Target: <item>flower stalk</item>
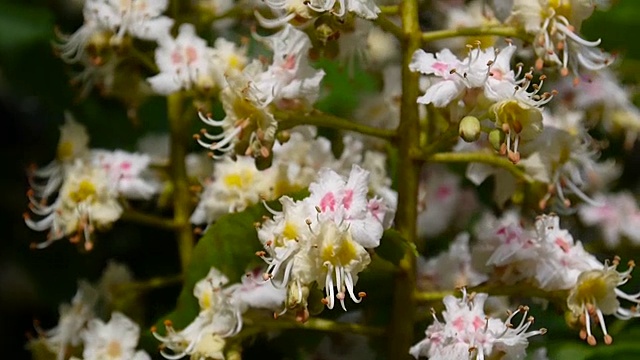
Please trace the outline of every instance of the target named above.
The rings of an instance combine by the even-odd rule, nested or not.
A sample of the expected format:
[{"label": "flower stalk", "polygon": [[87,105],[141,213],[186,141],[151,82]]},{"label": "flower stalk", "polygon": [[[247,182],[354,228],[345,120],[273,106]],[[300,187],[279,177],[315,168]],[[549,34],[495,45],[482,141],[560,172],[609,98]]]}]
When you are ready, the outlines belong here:
[{"label": "flower stalk", "polygon": [[174,216],[173,220],[177,239],[181,265],[184,272],[190,260],[194,244],[193,239],[193,232],[189,220],[192,210],[191,199],[185,161],[189,144],[191,137],[189,131],[189,117],[183,116],[184,96],[183,92],[175,92],[167,98],[168,117],[171,135],[170,140],[171,145],[170,152],[170,177],[173,184]]},{"label": "flower stalk", "polygon": [[[411,156],[411,149],[419,146],[420,140],[420,123],[417,100],[419,93],[419,74],[410,71],[409,67],[413,54],[421,45],[421,35],[418,17],[418,0],[408,0],[403,2],[400,9],[402,18],[402,36],[401,40],[402,52],[402,95],[400,117],[400,121],[396,143],[399,153],[398,171],[397,176],[401,184],[398,188],[398,208],[395,221],[398,230],[411,245],[416,243],[418,185],[422,161]],[[416,259],[412,251],[406,250],[395,276],[391,322],[388,329],[390,342],[389,351],[389,359],[404,359],[410,357],[408,351],[413,342],[413,324],[405,320],[415,318],[416,306],[413,297],[415,286]]]}]

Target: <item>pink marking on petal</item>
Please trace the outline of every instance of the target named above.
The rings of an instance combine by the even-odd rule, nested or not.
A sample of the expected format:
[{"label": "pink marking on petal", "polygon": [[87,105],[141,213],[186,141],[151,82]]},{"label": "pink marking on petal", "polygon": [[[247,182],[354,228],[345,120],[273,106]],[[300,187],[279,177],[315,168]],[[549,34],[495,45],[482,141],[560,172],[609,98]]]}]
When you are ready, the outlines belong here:
[{"label": "pink marking on petal", "polygon": [[335,211],[336,200],[334,194],[330,192],[323,196],[323,197],[320,202],[320,207],[321,211],[326,211],[327,207],[330,211]]},{"label": "pink marking on petal", "polygon": [[476,316],[473,321],[472,325],[473,325],[475,331],[485,326],[485,320],[478,316]]},{"label": "pink marking on petal", "polygon": [[448,186],[444,185],[442,185],[437,189],[436,194],[436,199],[441,202],[444,202],[453,192],[452,188]]},{"label": "pink marking on petal", "polygon": [[570,245],[562,238],[558,237],[557,239],[556,237],[555,244],[557,245],[564,251],[562,252],[568,253],[570,249]]},{"label": "pink marking on petal", "polygon": [[291,70],[295,68],[296,62],[296,58],[294,54],[290,54],[286,55],[284,64],[282,66],[283,69]]},{"label": "pink marking on petal", "polygon": [[435,73],[436,72],[443,73],[443,74],[448,72],[449,66],[447,63],[439,62],[435,62],[432,66],[432,70],[433,68]]},{"label": "pink marking on petal", "polygon": [[452,322],[453,327],[457,330],[461,332],[463,332],[465,329],[466,325],[463,317],[462,316],[457,318]]},{"label": "pink marking on petal", "polygon": [[187,64],[189,64],[189,65],[195,62],[198,58],[198,54],[196,49],[192,46],[188,46],[185,50],[185,52],[187,59]]},{"label": "pink marking on petal", "polygon": [[350,207],[353,200],[353,190],[347,190],[342,202],[346,210],[348,210]]},{"label": "pink marking on petal", "polygon": [[174,65],[179,65],[183,62],[183,58],[179,51],[174,51],[171,55],[171,60]]},{"label": "pink marking on petal", "polygon": [[131,162],[127,161],[125,161],[120,164],[120,168],[123,170],[130,170],[132,166]]}]

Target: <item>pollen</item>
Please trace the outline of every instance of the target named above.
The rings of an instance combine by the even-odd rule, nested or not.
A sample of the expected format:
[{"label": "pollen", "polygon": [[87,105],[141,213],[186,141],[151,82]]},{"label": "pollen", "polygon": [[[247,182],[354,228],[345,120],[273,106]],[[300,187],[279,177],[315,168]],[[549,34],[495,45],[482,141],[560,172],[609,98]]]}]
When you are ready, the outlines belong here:
[{"label": "pollen", "polygon": [[86,201],[90,199],[96,195],[96,190],[95,186],[91,181],[87,180],[82,180],[79,184],[76,190],[69,193],[69,198],[76,203],[80,203]]}]

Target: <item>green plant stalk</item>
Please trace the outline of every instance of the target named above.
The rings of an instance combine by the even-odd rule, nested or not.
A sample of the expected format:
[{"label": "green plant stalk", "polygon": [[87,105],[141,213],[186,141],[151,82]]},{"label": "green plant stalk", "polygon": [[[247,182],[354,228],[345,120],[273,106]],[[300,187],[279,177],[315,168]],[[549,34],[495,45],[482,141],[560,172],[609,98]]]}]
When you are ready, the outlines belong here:
[{"label": "green plant stalk", "polygon": [[126,221],[149,226],[152,227],[169,230],[173,230],[176,228],[174,223],[172,219],[163,218],[158,216],[148,214],[140,212],[135,210],[127,209],[123,213],[120,219]]},{"label": "green plant stalk", "polygon": [[480,26],[482,27],[463,28],[431,31],[422,33],[421,37],[422,43],[428,43],[433,41],[455,37],[468,36],[484,36],[489,35],[500,36],[510,38],[518,38],[528,42],[533,42],[534,37],[523,30],[508,26]]},{"label": "green plant stalk", "polygon": [[416,157],[425,159],[431,162],[446,163],[468,163],[475,162],[482,163],[502,168],[508,171],[518,179],[531,183],[533,180],[525,171],[515,165],[505,157],[498,156],[490,153],[476,152],[462,152],[458,153],[437,153],[432,155],[418,154]]},{"label": "green plant stalk", "polygon": [[[411,150],[420,146],[420,123],[417,100],[419,93],[419,74],[409,70],[409,65],[415,51],[421,47],[421,35],[418,18],[418,0],[408,0],[402,2],[400,9],[402,20],[402,31],[403,35],[401,39],[402,53],[402,97],[397,142],[399,158],[398,163],[398,207],[395,220],[396,228],[410,244],[416,244],[417,210],[418,185],[422,161],[411,156]],[[409,349],[413,343],[413,320],[416,310],[416,306],[413,295],[416,282],[415,274],[416,270],[416,259],[412,251],[406,250],[395,275],[392,313],[388,331],[389,341],[389,359],[404,359],[409,358]]]},{"label": "green plant stalk", "polygon": [[189,221],[191,210],[191,199],[185,161],[190,140],[192,138],[189,132],[189,116],[183,116],[184,96],[183,92],[176,92],[167,98],[168,115],[170,131],[170,177],[173,184],[174,222],[176,236],[182,269],[184,273],[190,260],[194,245],[193,236],[193,232]]},{"label": "green plant stalk", "polygon": [[310,113],[305,115],[295,114],[279,111],[275,112],[275,116],[278,120],[278,130],[286,130],[299,125],[312,125],[330,128],[357,132],[362,134],[389,140],[396,136],[396,131],[388,129],[381,129],[361,124],[329,114],[323,113],[317,110],[315,110]]}]

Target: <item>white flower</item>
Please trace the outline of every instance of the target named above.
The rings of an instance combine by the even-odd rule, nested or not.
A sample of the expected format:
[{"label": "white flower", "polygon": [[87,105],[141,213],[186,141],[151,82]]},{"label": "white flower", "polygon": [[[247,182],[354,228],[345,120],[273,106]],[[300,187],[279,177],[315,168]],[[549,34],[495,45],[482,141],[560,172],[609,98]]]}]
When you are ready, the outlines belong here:
[{"label": "white flower", "polygon": [[84,19],[84,25],[70,36],[62,36],[63,43],[57,46],[61,53],[61,57],[68,62],[76,62],[86,58],[86,50],[90,42],[104,37],[104,42],[116,45],[120,43],[125,35],[128,35],[145,40],[157,40],[167,35],[173,23],[173,19],[160,15],[166,10],[169,0],[86,0],[83,11]]},{"label": "white flower", "polygon": [[253,270],[241,278],[241,283],[228,287],[227,291],[231,293],[233,298],[233,302],[238,305],[242,313],[251,308],[274,310],[281,309],[284,303],[286,296],[286,292],[284,289],[275,287],[265,282],[263,276],[264,272],[263,268],[258,267]]},{"label": "white flower", "polygon": [[597,342],[591,331],[591,321],[595,324],[600,324],[604,337],[604,341],[608,346],[614,339],[608,334],[603,315],[614,315],[620,319],[628,319],[640,316],[635,307],[628,309],[621,305],[619,299],[627,300],[635,305],[640,301],[640,294],[628,294],[617,288],[629,280],[635,265],[633,261],[629,261],[627,270],[620,272],[616,270],[621,260],[616,256],[610,266],[608,261],[590,270],[585,271],[579,275],[575,285],[570,291],[567,303],[577,323],[581,326],[580,337],[591,345],[595,345]]},{"label": "white flower", "polygon": [[111,151],[103,150],[93,150],[91,154],[95,165],[103,168],[119,195],[134,200],[150,198],[159,191],[159,183],[149,178],[148,169],[150,161],[150,157],[146,154],[130,153],[120,150]]},{"label": "white flower", "polygon": [[247,55],[248,48],[246,45],[238,46],[234,43],[225,39],[225,38],[220,37],[215,40],[214,47],[210,50],[211,55],[212,69],[216,78],[216,83],[221,89],[228,85],[225,76],[225,75],[233,72],[241,72],[249,62]]},{"label": "white flower", "polygon": [[220,162],[215,162],[213,171],[214,179],[205,184],[205,189],[201,196],[200,201],[191,217],[191,222],[197,224],[210,223],[225,214],[243,211],[249,206],[257,203],[262,199],[271,200],[272,189],[275,183],[275,169],[271,168],[261,171],[257,169],[253,158],[239,155],[235,161],[227,158]]},{"label": "white flower", "polygon": [[587,225],[595,225],[599,227],[604,237],[605,244],[609,247],[614,247],[620,244],[620,236],[625,236],[631,240],[635,244],[640,243],[640,233],[637,226],[640,214],[635,198],[629,193],[623,192],[621,193],[605,195],[601,194],[594,196],[594,201],[602,205],[596,207],[592,204],[580,204],[578,210],[578,214],[582,222]]},{"label": "white flower", "polygon": [[442,167],[424,167],[420,180],[418,192],[418,236],[422,238],[427,237],[431,237],[439,235],[449,227],[457,214],[456,212],[461,197],[460,178]]},{"label": "white flower", "polygon": [[266,97],[260,101],[265,104],[275,103],[278,107],[297,107],[294,102],[301,101],[303,106],[307,107],[315,102],[319,95],[319,85],[325,74],[323,70],[316,70],[308,64],[308,52],[311,47],[311,41],[305,33],[288,24],[283,29],[272,36],[257,38],[273,50],[273,62],[266,71],[260,74],[253,80],[256,86]]},{"label": "white flower", "polygon": [[114,312],[109,322],[105,324],[101,319],[93,319],[87,323],[87,327],[81,332],[81,336],[84,342],[83,356],[85,360],[149,360],[151,359],[147,353],[141,350],[135,351],[140,333],[139,326],[123,314],[118,312]]},{"label": "white flower", "polygon": [[600,40],[594,41],[586,41],[577,34],[583,20],[590,16],[594,8],[594,1],[586,0],[549,1],[544,0],[515,0],[512,10],[512,16],[506,21],[514,24],[523,26],[528,33],[535,34],[536,38],[533,42],[534,49],[538,57],[536,66],[539,71],[546,63],[560,68],[560,73],[564,76],[568,75],[570,71],[577,77],[580,66],[590,70],[600,70],[611,64],[614,59],[610,55],[596,48],[600,44]]},{"label": "white flower", "polygon": [[375,198],[367,200],[369,172],[354,164],[347,180],[329,168],[320,171],[317,182],[312,183],[309,187],[310,195],[307,201],[318,210],[318,217],[323,218],[332,218],[338,225],[343,223],[348,225],[355,241],[366,248],[373,248],[378,246],[385,226],[384,222],[387,205]]},{"label": "white flower", "polygon": [[274,19],[266,19],[256,11],[256,16],[259,22],[263,27],[272,28],[278,27],[286,24],[291,21],[304,24],[309,20],[317,17],[323,13],[328,12],[340,18],[344,18],[347,12],[352,12],[356,15],[365,19],[370,20],[376,19],[380,10],[373,0],[313,0],[309,1],[295,0],[265,0],[264,3],[276,13],[279,17]]},{"label": "white flower", "polygon": [[162,95],[167,95],[182,89],[189,90],[193,88],[208,90],[214,86],[216,78],[210,56],[211,49],[207,47],[206,41],[198,37],[193,25],[185,23],[181,25],[178,36],[174,39],[168,35],[160,39],[154,56],[160,72],[156,75],[147,79],[154,91]]},{"label": "white flower", "polygon": [[178,359],[187,355],[191,355],[212,352],[216,354],[220,350],[220,346],[212,346],[220,343],[219,339],[237,334],[241,330],[243,322],[240,308],[233,302],[231,290],[222,287],[228,283],[228,279],[218,270],[212,267],[206,277],[199,281],[194,288],[194,295],[198,300],[200,307],[200,313],[188,326],[179,331],[175,330],[171,321],[165,321],[166,335],[160,335],[155,329],[151,329],[155,338],[163,343],[161,347],[161,355],[168,359]]},{"label": "white flower", "polygon": [[68,111],[65,114],[65,123],[60,128],[60,137],[58,143],[55,159],[50,163],[44,167],[38,169],[34,167],[28,171],[29,181],[31,187],[30,196],[37,202],[41,200],[45,200],[53,194],[60,186],[64,178],[65,169],[74,163],[75,159],[79,159],[84,157],[88,154],[88,150],[89,137],[85,127],[81,124],[75,121],[72,115]]},{"label": "white flower", "polygon": [[93,246],[91,235],[95,229],[103,229],[107,228],[120,217],[123,210],[117,200],[117,194],[105,171],[101,168],[86,164],[79,158],[67,172],[57,199],[50,205],[30,199],[32,211],[42,219],[34,221],[29,215],[25,215],[25,223],[33,230],[40,231],[49,230],[46,242],[32,245],[40,249],[65,236],[71,236],[70,241],[77,243],[84,241],[85,250],[91,250]]},{"label": "white flower", "polygon": [[78,289],[72,300],[71,304],[65,304],[61,305],[59,311],[60,315],[57,327],[45,331],[39,328],[36,328],[41,336],[45,338],[45,343],[53,352],[57,354],[57,360],[64,360],[69,346],[78,347],[82,342],[81,331],[85,326],[86,323],[94,317],[94,307],[98,299],[98,291],[86,282],[82,281],[78,283]]},{"label": "white flower", "polygon": [[418,258],[417,281],[417,287],[421,290],[443,290],[467,286],[469,287],[478,285],[489,278],[486,275],[475,270],[472,266],[472,261],[469,246],[469,241],[470,235],[467,233],[460,233],[449,246],[447,251],[427,260],[422,257]]},{"label": "white flower", "polygon": [[[314,228],[319,253],[316,262],[316,267],[321,269],[316,280],[320,288],[325,290],[326,297],[323,301],[329,309],[333,308],[335,299],[339,299],[342,309],[346,311],[344,300],[347,295],[356,303],[360,302],[364,294],[360,293],[356,296],[354,289],[358,279],[358,274],[367,267],[371,260],[369,255],[363,246],[352,239],[350,229],[344,226],[340,228],[334,221],[325,220]],[[334,298],[334,286],[337,290]]]},{"label": "white flower", "polygon": [[[568,206],[572,203],[565,197],[565,190],[577,195],[581,200],[596,206],[600,205],[581,190],[589,186],[589,174],[597,173],[599,165],[596,161],[599,152],[591,147],[591,138],[585,133],[581,134],[576,131],[568,132],[562,128],[551,126],[545,126],[541,135],[527,146],[534,151],[522,150],[531,154],[520,163],[532,178],[551,185],[549,193],[540,201],[540,205],[543,209],[552,195],[556,195],[562,206]],[[573,126],[568,127],[572,129],[577,129]],[[550,115],[544,112],[545,117]]]},{"label": "white flower", "polygon": [[[217,134],[211,134],[204,130],[201,135],[196,135],[197,142],[202,146],[212,151],[219,151],[224,155],[211,154],[216,159],[235,152],[241,155],[247,155],[266,158],[270,157],[278,125],[273,115],[263,102],[269,95],[264,93],[255,85],[254,81],[263,71],[262,65],[259,61],[255,60],[245,67],[241,73],[231,72],[226,75],[228,85],[220,92],[220,97],[226,116],[221,120],[216,120],[199,112],[199,117],[206,124],[223,130]],[[236,145],[241,145],[237,149]]]},{"label": "white flower", "polygon": [[264,280],[270,280],[275,286],[288,288],[285,310],[295,308],[298,312],[298,319],[304,321],[308,316],[306,300],[312,283],[317,282],[320,288],[325,290],[327,296],[323,302],[332,309],[336,298],[341,301],[341,306],[345,309],[344,301],[347,295],[357,303],[366,294],[360,293],[356,294],[354,290],[358,275],[371,261],[366,249],[378,246],[384,227],[384,217],[387,205],[378,198],[367,200],[369,173],[354,164],[348,179],[327,168],[320,170],[318,180],[310,185],[310,196],[300,201],[294,202],[291,198],[284,196],[279,200],[283,206],[281,213],[269,209],[275,217],[266,220],[258,230],[258,236],[266,249],[257,253],[268,265],[264,275]]},{"label": "white flower", "polygon": [[[509,315],[505,323],[498,319],[491,318],[485,315],[483,308],[488,295],[483,293],[477,293],[468,294],[463,287],[463,297],[458,299],[450,295],[445,297],[443,301],[446,309],[442,314],[444,322],[440,322],[432,310],[432,314],[435,322],[426,329],[426,338],[410,348],[409,353],[417,359],[421,356],[425,356],[432,360],[462,360],[471,358],[482,359],[504,353],[507,359],[520,359],[524,357],[529,337],[546,333],[546,329],[542,328],[538,330],[528,331],[534,320],[533,317],[528,317],[528,307],[522,306]],[[522,312],[522,318],[518,325],[513,325],[511,321]]]}]

